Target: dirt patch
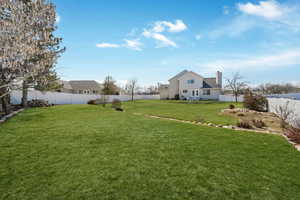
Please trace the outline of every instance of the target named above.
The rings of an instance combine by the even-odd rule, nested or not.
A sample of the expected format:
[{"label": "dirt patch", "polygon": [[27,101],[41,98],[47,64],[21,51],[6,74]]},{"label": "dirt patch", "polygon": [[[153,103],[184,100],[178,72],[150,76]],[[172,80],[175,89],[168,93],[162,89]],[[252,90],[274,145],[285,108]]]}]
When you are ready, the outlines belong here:
[{"label": "dirt patch", "polygon": [[[241,121],[245,121],[249,123],[252,127],[252,129],[257,130],[264,130],[268,131],[281,133],[282,131],[281,127],[280,126],[280,120],[278,116],[275,115],[277,114],[266,112],[260,112],[254,111],[247,109],[241,108],[238,108],[234,109],[226,109],[222,110],[221,115],[225,115],[234,117],[240,120]],[[264,127],[259,127],[261,128],[256,127],[255,122],[257,123],[257,121],[262,121],[264,125]]]}]

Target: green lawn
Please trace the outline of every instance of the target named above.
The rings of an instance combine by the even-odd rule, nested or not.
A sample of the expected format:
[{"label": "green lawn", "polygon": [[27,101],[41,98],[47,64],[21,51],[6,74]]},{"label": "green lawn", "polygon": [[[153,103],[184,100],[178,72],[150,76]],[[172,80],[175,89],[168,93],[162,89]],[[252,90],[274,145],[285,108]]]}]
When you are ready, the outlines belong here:
[{"label": "green lawn", "polygon": [[[226,129],[198,126],[165,120],[154,119],[133,115],[134,108],[127,112],[119,112],[99,106],[85,105],[71,105],[27,110],[0,126],[0,199],[11,200],[42,200],[47,199],[51,200],[104,199],[128,200],[141,199],[149,200],[160,199],[196,199],[227,199],[288,200],[300,200],[300,154],[280,136],[236,131]],[[126,107],[130,107],[129,102]]]},{"label": "green lawn", "polygon": [[168,117],[183,120],[198,121],[202,119],[205,122],[210,122],[215,124],[230,125],[235,125],[238,120],[232,117],[228,116],[221,115],[220,111],[225,108],[228,108],[231,103],[238,107],[241,107],[241,103],[234,103],[211,101],[200,101],[193,103],[187,103],[187,101],[178,101],[170,100],[172,101],[150,100],[144,100],[142,101],[137,101],[133,103],[129,102],[125,103],[125,108],[128,112],[132,112],[144,114],[153,115],[164,117]]}]

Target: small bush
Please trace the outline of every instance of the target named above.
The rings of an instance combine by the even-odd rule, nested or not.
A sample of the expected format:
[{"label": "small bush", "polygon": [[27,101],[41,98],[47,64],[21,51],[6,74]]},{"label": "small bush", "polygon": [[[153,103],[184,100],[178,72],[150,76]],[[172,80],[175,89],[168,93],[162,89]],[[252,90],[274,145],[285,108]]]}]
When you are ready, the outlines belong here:
[{"label": "small bush", "polygon": [[250,90],[247,90],[244,96],[244,107],[250,109],[250,110],[254,110],[260,112],[266,112],[268,109],[268,101],[264,96],[260,95],[253,94]]},{"label": "small bush", "polygon": [[258,128],[262,128],[266,126],[266,124],[261,120],[257,120],[253,119],[252,122],[254,126]]},{"label": "small bush", "polygon": [[117,109],[121,109],[122,105],[121,101],[118,99],[113,99],[112,104],[112,108]]},{"label": "small bush", "polygon": [[92,105],[97,105],[96,100],[89,100],[87,103],[87,104]]},{"label": "small bush", "polygon": [[52,105],[48,103],[49,102],[41,99],[36,99],[34,100],[28,101],[28,106],[31,107],[48,107]]},{"label": "small bush", "polygon": [[245,115],[244,113],[238,113],[237,116],[242,117],[246,116]]},{"label": "small bush", "polygon": [[290,127],[292,128],[287,128],[284,133],[284,135],[286,135],[291,141],[296,143],[299,144],[300,144],[300,129],[298,128]]},{"label": "small bush", "polygon": [[249,121],[239,121],[237,124],[238,127],[248,129],[252,129],[252,127]]},{"label": "small bush", "polygon": [[174,100],[179,100],[180,98],[179,99],[179,94],[176,94],[174,98]]},{"label": "small bush", "polygon": [[124,110],[121,108],[117,108],[114,110],[123,112]]},{"label": "small bush", "polygon": [[235,105],[231,104],[229,105],[229,109],[235,109]]}]

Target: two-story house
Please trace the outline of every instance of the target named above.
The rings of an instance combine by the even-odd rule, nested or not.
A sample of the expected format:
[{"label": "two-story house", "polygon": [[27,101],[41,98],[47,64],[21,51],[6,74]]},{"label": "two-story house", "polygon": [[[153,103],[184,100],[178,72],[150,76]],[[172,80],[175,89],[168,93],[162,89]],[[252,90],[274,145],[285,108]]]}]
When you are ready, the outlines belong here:
[{"label": "two-story house", "polygon": [[222,85],[222,72],[217,71],[216,77],[210,78],[206,78],[194,72],[190,71],[184,70],[170,79],[168,85],[161,85],[160,89],[160,93],[161,99],[188,99],[186,100],[195,99],[217,99],[221,93]]}]

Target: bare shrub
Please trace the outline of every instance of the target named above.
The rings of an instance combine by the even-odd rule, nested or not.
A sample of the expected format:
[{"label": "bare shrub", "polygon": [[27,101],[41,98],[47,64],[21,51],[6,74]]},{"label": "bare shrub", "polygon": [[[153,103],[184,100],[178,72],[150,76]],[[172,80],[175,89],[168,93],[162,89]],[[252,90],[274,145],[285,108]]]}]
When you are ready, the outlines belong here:
[{"label": "bare shrub", "polygon": [[245,115],[244,113],[238,113],[237,116],[242,117],[246,116]]},{"label": "bare shrub", "polygon": [[266,112],[268,109],[268,101],[264,96],[260,95],[254,94],[249,90],[248,89],[244,96],[244,107],[250,109],[250,110],[254,110],[260,112]]},{"label": "bare shrub", "polygon": [[235,109],[235,105],[231,104],[229,105],[229,109]]},{"label": "bare shrub", "polygon": [[251,129],[254,127],[252,127],[250,122],[248,121],[246,121],[242,120],[244,121],[239,121],[237,124],[238,127],[247,129]]},{"label": "bare shrub", "polygon": [[89,100],[87,103],[87,104],[92,105],[96,105],[96,103],[97,105],[96,100]]},{"label": "bare shrub", "polygon": [[289,109],[289,104],[290,102],[288,101],[283,105],[276,106],[275,111],[275,112],[279,117],[281,121],[280,124],[281,128],[286,128],[289,123],[288,124],[288,120],[290,120],[295,117],[295,114],[293,110]]},{"label": "bare shrub", "polygon": [[286,135],[290,140],[290,141],[294,142],[298,144],[300,144],[300,129],[298,128],[290,127],[286,129],[284,133],[284,135]]},{"label": "bare shrub", "polygon": [[266,124],[261,120],[259,120],[253,119],[252,122],[254,126],[258,128],[262,128],[266,126]]},{"label": "bare shrub", "polygon": [[52,105],[48,103],[49,102],[41,99],[36,99],[34,100],[28,101],[28,106],[31,107],[48,107]]}]

